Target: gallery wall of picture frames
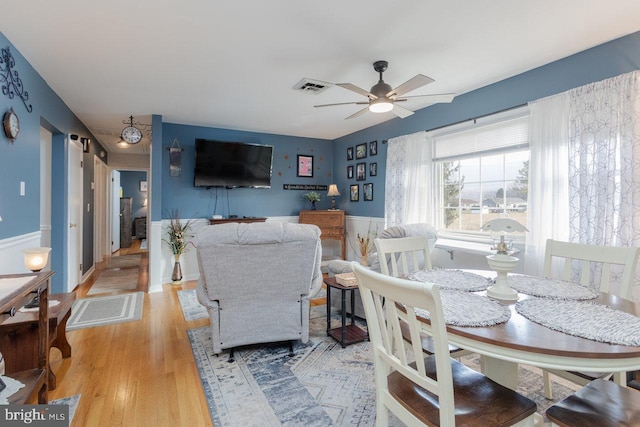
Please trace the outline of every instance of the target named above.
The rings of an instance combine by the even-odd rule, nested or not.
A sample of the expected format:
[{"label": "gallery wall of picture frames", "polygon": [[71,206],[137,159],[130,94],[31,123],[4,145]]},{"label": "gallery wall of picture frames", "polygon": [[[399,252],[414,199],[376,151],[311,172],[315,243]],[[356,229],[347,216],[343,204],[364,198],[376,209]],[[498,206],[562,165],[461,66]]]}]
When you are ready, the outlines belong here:
[{"label": "gallery wall of picture frames", "polygon": [[[357,181],[367,181],[367,176],[372,177],[377,176],[377,162],[368,162],[368,169],[366,161],[359,161],[368,158],[378,155],[378,140],[367,142],[347,147],[347,161],[358,161],[354,164],[348,164],[346,172],[347,174],[347,179],[354,179]],[[363,201],[373,201],[373,183],[363,183],[362,187]],[[358,202],[360,199],[360,184],[350,184],[350,202]]]}]

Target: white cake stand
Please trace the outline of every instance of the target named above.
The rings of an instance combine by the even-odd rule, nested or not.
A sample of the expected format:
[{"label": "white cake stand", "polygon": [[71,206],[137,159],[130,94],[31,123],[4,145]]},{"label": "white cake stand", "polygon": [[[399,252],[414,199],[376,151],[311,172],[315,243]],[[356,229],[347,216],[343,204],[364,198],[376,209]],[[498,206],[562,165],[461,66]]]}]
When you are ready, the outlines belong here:
[{"label": "white cake stand", "polygon": [[505,301],[517,301],[518,297],[518,293],[514,289],[510,288],[507,282],[507,274],[514,270],[519,260],[518,258],[504,254],[495,254],[486,256],[489,265],[497,274],[495,284],[487,289],[487,295],[492,298]]}]

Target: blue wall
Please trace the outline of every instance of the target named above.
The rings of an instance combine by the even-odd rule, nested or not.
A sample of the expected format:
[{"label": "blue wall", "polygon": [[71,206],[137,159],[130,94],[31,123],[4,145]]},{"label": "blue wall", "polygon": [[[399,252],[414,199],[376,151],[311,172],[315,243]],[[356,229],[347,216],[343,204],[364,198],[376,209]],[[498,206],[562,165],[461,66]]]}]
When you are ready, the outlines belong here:
[{"label": "blue wall", "polygon": [[[208,218],[214,214],[243,216],[282,216],[297,215],[300,210],[310,208],[309,203],[304,201],[302,197],[307,191],[293,190],[283,190],[283,184],[303,184],[328,185],[333,182],[332,143],[327,140],[286,136],[260,133],[164,123],[162,129],[162,217],[166,219],[172,210],[179,209],[182,218]],[[194,176],[195,144],[196,138],[270,145],[274,146],[271,189],[237,188],[231,189],[217,188],[207,189],[193,187]],[[183,149],[180,176],[169,176],[169,149],[175,138]],[[314,170],[313,177],[297,177],[296,164],[298,154],[314,156]],[[327,209],[330,205],[330,201],[325,192],[319,192],[325,196],[318,205],[318,209]]]},{"label": "blue wall", "polygon": [[[10,238],[40,231],[40,126],[44,127],[53,133],[52,162],[52,194],[57,196],[52,198],[52,268],[56,273],[52,280],[52,292],[61,292],[67,276],[66,267],[63,256],[66,252],[67,194],[67,169],[64,142],[64,135],[71,133],[92,139],[91,152],[84,155],[85,164],[84,175],[84,204],[93,203],[93,195],[90,186],[93,176],[93,164],[92,155],[102,150],[88,130],[4,35],[0,33],[0,48],[9,49],[15,61],[13,70],[17,72],[29,97],[27,104],[32,106],[32,112],[28,112],[24,104],[17,96],[12,99],[0,93],[0,116],[12,107],[20,119],[20,134],[13,144],[4,136],[4,132],[0,131],[0,214],[3,220],[0,224],[0,239]],[[93,209],[89,212],[84,209],[83,225],[92,231],[84,242],[84,255],[83,262],[85,270],[92,266],[93,250]],[[20,181],[25,181],[26,196],[19,196]]]},{"label": "blue wall", "polygon": [[[351,184],[361,183],[354,179],[348,180],[346,173],[347,165],[355,165],[356,160],[347,162],[346,157],[347,147],[373,140],[378,140],[378,176],[363,182],[374,182],[374,202],[363,202],[361,194],[359,202],[352,203],[343,198],[345,208],[350,215],[384,217],[384,182],[387,145],[379,143],[383,140],[420,131],[433,129],[518,106],[528,102],[565,91],[570,89],[625,73],[640,69],[640,31],[630,35],[601,45],[502,81],[456,97],[451,104],[439,104],[419,110],[413,115],[404,119],[397,118],[384,123],[338,139],[333,141],[335,177],[341,191]],[[367,164],[374,159],[366,158]]]}]

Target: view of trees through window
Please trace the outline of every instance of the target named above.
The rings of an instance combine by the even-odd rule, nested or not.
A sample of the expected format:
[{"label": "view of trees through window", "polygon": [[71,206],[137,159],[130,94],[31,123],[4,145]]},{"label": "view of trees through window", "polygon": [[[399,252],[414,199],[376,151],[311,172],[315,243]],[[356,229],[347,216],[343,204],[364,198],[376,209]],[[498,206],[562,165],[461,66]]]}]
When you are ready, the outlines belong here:
[{"label": "view of trees through window", "polygon": [[442,201],[444,225],[446,229],[454,231],[479,231],[483,224],[494,218],[506,215],[526,226],[526,219],[528,188],[529,150],[521,150],[444,162],[440,163],[442,190]]}]

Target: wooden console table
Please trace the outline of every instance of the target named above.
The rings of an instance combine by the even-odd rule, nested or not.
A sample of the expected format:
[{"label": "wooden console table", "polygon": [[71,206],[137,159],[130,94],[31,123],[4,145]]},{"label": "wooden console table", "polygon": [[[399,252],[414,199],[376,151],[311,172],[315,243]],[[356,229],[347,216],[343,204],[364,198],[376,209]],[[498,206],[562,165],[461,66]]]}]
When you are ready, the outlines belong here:
[{"label": "wooden console table", "polygon": [[319,227],[321,231],[321,239],[339,240],[341,243],[341,258],[345,260],[346,252],[345,216],[345,210],[304,210],[299,212],[299,223],[313,224]]},{"label": "wooden console table", "polygon": [[210,225],[214,225],[228,223],[244,223],[261,222],[265,222],[267,218],[265,217],[241,217],[243,218],[237,217],[239,218],[216,219],[209,219]]},{"label": "wooden console table", "polygon": [[[17,313],[0,324],[0,348],[4,356],[6,373],[10,376],[16,372],[32,369],[38,366],[38,357],[36,345],[38,338],[38,311],[17,311]],[[51,347],[59,348],[63,358],[71,357],[71,347],[66,336],[66,325],[71,313],[72,304],[76,299],[76,293],[65,293],[61,294],[49,295],[49,301],[58,301],[57,305],[48,306],[49,340],[48,353]],[[52,369],[48,365],[48,390],[54,390],[57,384],[56,377]]]},{"label": "wooden console table", "polygon": [[[39,296],[39,305],[36,342],[31,344],[37,348],[37,367],[11,374],[11,377],[25,384],[23,388],[8,399],[10,404],[23,404],[31,402],[33,394],[37,392],[38,403],[47,404],[47,372],[49,365],[49,337],[48,314],[48,296],[51,276],[54,272],[48,271],[35,274],[31,273],[27,274],[4,275],[0,276],[0,325],[4,324],[14,316],[19,308],[25,305],[35,296]],[[20,280],[27,277],[31,278],[17,286],[10,283],[14,279]],[[0,348],[0,351],[10,351],[10,349]]]}]

